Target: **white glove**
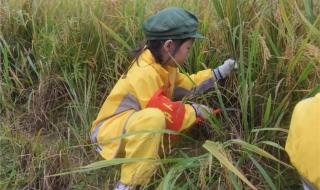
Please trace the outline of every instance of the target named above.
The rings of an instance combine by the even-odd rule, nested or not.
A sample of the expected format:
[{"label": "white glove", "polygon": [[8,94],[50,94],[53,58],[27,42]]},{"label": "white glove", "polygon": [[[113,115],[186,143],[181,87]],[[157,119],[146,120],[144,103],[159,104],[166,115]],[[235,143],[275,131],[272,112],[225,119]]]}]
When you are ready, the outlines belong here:
[{"label": "white glove", "polygon": [[231,59],[226,59],[228,60],[225,60],[223,65],[221,65],[213,70],[215,76],[217,80],[223,79],[227,77],[231,72],[234,68],[237,68],[237,64],[236,64],[235,60]]},{"label": "white glove", "polygon": [[201,118],[202,119],[206,120],[206,118],[207,120],[212,113],[213,113],[212,109],[205,105],[201,104],[193,103],[192,106],[194,109],[196,113],[196,116]]}]

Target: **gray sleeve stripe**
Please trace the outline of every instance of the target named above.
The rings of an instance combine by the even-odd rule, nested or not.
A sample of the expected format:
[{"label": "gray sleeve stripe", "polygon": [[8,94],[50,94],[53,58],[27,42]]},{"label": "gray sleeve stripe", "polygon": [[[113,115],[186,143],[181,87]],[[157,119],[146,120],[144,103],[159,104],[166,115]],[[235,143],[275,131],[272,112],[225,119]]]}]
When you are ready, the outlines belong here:
[{"label": "gray sleeve stripe", "polygon": [[206,80],[196,87],[195,87],[190,90],[188,90],[184,88],[180,87],[176,87],[174,90],[173,96],[178,99],[180,99],[184,97],[192,95],[203,92],[207,90],[212,87],[213,87],[214,83],[214,81],[211,77],[210,79]]}]

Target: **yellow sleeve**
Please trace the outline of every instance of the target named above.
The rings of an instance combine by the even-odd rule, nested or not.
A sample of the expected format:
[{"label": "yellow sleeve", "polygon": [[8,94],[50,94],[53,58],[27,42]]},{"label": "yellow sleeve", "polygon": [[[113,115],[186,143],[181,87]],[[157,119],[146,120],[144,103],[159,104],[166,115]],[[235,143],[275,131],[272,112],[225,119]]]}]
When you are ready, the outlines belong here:
[{"label": "yellow sleeve", "polygon": [[195,111],[191,105],[187,104],[185,104],[185,115],[182,126],[180,130],[181,131],[185,130],[185,129],[189,128],[195,124],[196,120],[196,115]]},{"label": "yellow sleeve", "polygon": [[207,69],[197,72],[196,74],[188,75],[177,71],[177,76],[173,96],[178,99],[180,99],[183,97],[198,93],[200,93],[212,87],[213,86],[216,79],[214,76],[213,72],[211,69]]}]

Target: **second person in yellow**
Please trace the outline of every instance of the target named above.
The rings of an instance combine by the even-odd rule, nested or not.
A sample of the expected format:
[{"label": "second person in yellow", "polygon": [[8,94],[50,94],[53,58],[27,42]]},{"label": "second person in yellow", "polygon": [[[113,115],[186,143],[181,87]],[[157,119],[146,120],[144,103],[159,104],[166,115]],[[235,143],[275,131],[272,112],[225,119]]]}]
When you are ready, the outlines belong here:
[{"label": "second person in yellow", "polygon": [[301,176],[303,182],[303,186],[305,190],[320,190],[320,92],[313,97],[300,101],[295,107],[293,112],[288,135],[285,148],[289,156],[291,162]]}]

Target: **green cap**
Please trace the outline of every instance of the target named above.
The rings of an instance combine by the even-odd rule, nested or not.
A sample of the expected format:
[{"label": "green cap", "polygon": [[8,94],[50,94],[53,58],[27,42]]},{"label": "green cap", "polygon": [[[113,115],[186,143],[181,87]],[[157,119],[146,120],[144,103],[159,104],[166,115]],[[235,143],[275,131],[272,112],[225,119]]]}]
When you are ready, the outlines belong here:
[{"label": "green cap", "polygon": [[170,7],[160,11],[155,15],[150,17],[145,21],[143,25],[143,29],[145,36],[147,40],[152,40],[173,39],[197,38],[205,38],[201,34],[197,32],[198,21],[197,17],[188,11],[184,9],[176,7]]}]

